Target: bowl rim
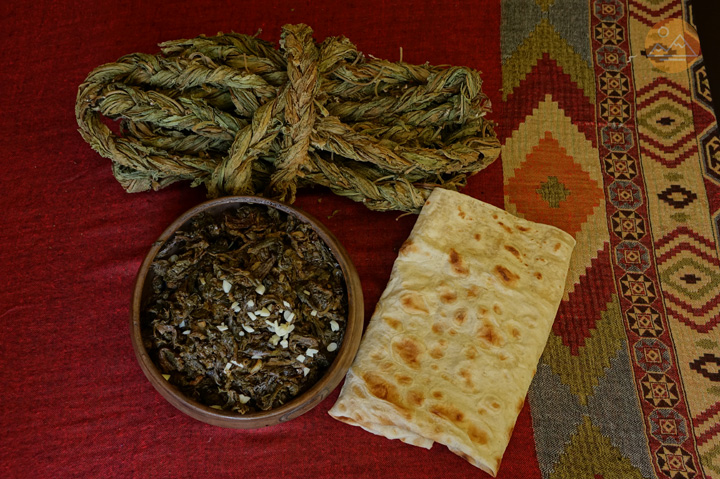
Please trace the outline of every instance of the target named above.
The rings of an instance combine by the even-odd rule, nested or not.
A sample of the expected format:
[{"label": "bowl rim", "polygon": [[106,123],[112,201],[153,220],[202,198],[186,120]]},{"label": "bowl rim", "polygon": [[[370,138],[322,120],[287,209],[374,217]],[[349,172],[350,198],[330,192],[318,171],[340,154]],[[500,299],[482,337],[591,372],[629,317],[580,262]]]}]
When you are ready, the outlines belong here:
[{"label": "bowl rim", "polygon": [[[258,428],[281,423],[295,418],[311,410],[321,402],[335,389],[345,376],[358,350],[364,325],[364,306],[362,288],[358,273],[346,250],[330,230],[313,216],[298,208],[271,199],[255,196],[228,196],[206,201],[191,208],[174,220],[152,244],[137,273],[133,290],[130,312],[130,326],[133,349],[142,371],[153,386],[165,399],[182,412],[196,419],[212,425],[233,428],[247,429]],[[278,408],[243,415],[212,408],[187,397],[178,389],[163,378],[159,370],[152,361],[143,344],[140,317],[144,285],[153,261],[167,240],[192,218],[202,212],[218,209],[224,209],[243,204],[257,204],[275,208],[295,217],[312,227],[330,249],[342,270],[348,297],[348,309],[345,333],[337,355],[323,376],[307,390]]]}]

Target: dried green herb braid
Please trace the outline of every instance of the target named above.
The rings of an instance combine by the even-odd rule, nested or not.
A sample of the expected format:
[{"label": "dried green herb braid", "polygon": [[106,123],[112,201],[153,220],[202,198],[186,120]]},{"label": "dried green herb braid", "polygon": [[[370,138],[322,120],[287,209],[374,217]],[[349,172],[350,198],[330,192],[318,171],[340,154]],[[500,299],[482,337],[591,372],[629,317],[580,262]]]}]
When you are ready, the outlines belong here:
[{"label": "dried green herb braid", "polygon": [[[465,185],[466,178],[491,164],[498,157],[499,145],[490,122],[484,119],[490,103],[481,90],[480,73],[469,68],[406,64],[366,57],[345,37],[331,37],[316,45],[307,25],[286,25],[282,30],[279,50],[253,36],[230,34],[166,42],[158,55],[132,54],[95,69],[80,86],[76,104],[76,118],[83,138],[101,155],[113,160],[113,174],[128,192],[156,190],[177,181],[190,180],[193,186],[205,184],[211,197],[227,194],[260,194],[293,203],[298,187],[319,184],[376,210],[418,211],[434,187],[457,189]],[[103,119],[120,120],[120,134],[114,134]]]}]

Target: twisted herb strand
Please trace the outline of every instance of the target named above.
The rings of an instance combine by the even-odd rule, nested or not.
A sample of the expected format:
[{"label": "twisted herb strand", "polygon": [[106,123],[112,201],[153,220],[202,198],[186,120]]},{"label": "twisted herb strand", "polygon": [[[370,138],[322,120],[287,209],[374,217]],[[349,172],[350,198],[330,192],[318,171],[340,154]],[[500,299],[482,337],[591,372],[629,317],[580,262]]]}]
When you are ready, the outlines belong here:
[{"label": "twisted herb strand", "polygon": [[[465,185],[466,178],[491,164],[499,155],[499,144],[490,122],[484,119],[490,103],[482,92],[480,74],[470,68],[406,64],[366,57],[345,37],[331,37],[316,45],[307,25],[286,25],[282,30],[279,49],[250,35],[228,34],[162,43],[159,55],[132,54],[93,70],[79,89],[76,105],[76,118],[83,138],[101,155],[113,161],[113,174],[128,192],[156,190],[177,181],[191,180],[193,186],[205,184],[211,197],[227,194],[260,194],[293,203],[298,187],[316,184],[366,205],[371,209],[418,212],[434,187],[457,189]],[[120,120],[120,132],[116,135],[102,119]]]}]

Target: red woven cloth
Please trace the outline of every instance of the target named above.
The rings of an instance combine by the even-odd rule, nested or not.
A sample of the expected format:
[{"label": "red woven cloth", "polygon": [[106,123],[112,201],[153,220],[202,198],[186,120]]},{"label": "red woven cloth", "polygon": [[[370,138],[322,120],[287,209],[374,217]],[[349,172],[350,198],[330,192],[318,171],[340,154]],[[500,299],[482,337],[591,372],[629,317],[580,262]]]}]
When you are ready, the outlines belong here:
[{"label": "red woven cloth", "polygon": [[[156,53],[160,41],[233,31],[251,34],[262,28],[261,38],[276,42],[283,23],[308,23],[319,40],[331,35],[346,35],[365,53],[397,61],[401,46],[405,62],[464,65],[483,71],[484,90],[495,104],[500,105],[500,3],[492,0],[468,2],[429,2],[411,7],[401,1],[225,2],[80,2],[43,0],[30,7],[21,2],[4,2],[0,7],[2,67],[0,71],[0,126],[4,139],[0,180],[0,316],[4,336],[0,339],[1,415],[0,477],[375,477],[402,478],[483,476],[481,472],[440,445],[428,451],[376,436],[327,416],[338,390],[308,414],[283,425],[252,431],[230,430],[206,425],[181,414],[155,392],[137,365],[130,342],[128,310],[135,274],[149,246],[174,218],[204,199],[204,191],[180,184],[159,192],[127,195],[111,175],[110,162],[93,152],[76,131],[74,104],[78,86],[93,68],[133,52]],[[398,249],[413,225],[414,217],[374,212],[324,191],[302,192],[296,204],[325,222],[346,247],[360,274],[366,300],[367,320],[386,283]],[[521,414],[499,477],[540,478],[527,405]],[[471,180],[467,193],[502,207],[503,182],[500,161]]]}]

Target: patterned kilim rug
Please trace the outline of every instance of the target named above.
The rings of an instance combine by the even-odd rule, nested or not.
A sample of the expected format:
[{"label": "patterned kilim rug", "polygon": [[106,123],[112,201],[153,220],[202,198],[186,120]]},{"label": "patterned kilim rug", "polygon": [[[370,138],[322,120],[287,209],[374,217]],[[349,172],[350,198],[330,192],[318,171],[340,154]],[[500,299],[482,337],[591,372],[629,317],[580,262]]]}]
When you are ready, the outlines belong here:
[{"label": "patterned kilim rug", "polygon": [[502,0],[503,103],[495,108],[502,119],[505,208],[524,218],[557,225],[578,240],[563,302],[529,396],[538,458],[544,478],[720,478],[720,257],[718,253],[720,221],[720,143],[703,62],[694,28],[692,0]]}]

